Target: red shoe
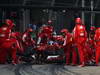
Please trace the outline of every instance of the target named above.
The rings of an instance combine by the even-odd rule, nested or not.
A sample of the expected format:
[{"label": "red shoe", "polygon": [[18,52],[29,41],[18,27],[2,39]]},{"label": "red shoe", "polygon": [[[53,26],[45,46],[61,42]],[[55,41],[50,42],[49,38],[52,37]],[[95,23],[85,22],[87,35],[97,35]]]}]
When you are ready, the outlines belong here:
[{"label": "red shoe", "polygon": [[84,67],[86,65],[82,64],[77,67]]},{"label": "red shoe", "polygon": [[78,66],[80,67],[84,67],[85,65],[84,61],[83,63]]},{"label": "red shoe", "polygon": [[18,64],[14,61],[12,61],[13,66],[14,65],[16,65]]}]

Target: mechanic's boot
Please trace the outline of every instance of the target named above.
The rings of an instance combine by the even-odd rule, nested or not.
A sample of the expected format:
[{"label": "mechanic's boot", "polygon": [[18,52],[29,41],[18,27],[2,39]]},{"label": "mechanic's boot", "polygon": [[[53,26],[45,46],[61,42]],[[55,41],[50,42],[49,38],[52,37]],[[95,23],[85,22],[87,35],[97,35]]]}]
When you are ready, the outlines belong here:
[{"label": "mechanic's boot", "polygon": [[13,65],[17,65],[17,62],[13,61],[12,62]]},{"label": "mechanic's boot", "polygon": [[84,61],[83,63],[78,66],[79,67],[84,67],[85,65]]}]

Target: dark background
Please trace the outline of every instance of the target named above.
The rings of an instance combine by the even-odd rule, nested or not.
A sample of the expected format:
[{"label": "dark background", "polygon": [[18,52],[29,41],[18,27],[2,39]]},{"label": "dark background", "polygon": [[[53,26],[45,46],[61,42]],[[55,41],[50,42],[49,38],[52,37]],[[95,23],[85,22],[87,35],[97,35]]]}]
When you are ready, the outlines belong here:
[{"label": "dark background", "polygon": [[58,32],[63,28],[68,28],[71,32],[74,26],[74,19],[77,17],[81,17],[82,13],[83,10],[85,14],[85,24],[87,28],[87,30],[88,32],[91,25],[91,13],[92,13],[90,9],[91,5],[91,1],[93,1],[94,12],[92,12],[96,15],[94,16],[93,17],[93,25],[97,27],[99,27],[100,25],[100,20],[99,22],[100,16],[99,8],[100,6],[100,0],[84,0],[85,2],[85,9],[80,8],[82,7],[82,0],[0,0],[0,20],[2,20],[2,21],[7,18],[10,18],[15,20],[16,26],[16,30],[19,31],[24,31],[29,23],[37,24],[39,28],[42,24],[47,24],[47,22],[49,19],[52,20],[53,24],[52,24],[57,32]]}]

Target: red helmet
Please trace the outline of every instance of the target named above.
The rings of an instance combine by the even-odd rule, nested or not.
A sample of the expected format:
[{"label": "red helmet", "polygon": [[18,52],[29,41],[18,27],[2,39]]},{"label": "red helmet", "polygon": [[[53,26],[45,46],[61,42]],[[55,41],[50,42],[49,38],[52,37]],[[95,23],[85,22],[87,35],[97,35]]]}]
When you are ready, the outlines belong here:
[{"label": "red helmet", "polygon": [[53,31],[53,27],[51,26],[44,26],[43,28],[42,26],[42,31],[46,33],[52,33]]},{"label": "red helmet", "polygon": [[62,28],[61,33],[67,33],[68,31],[68,29],[63,29]]},{"label": "red helmet", "polygon": [[48,24],[52,24],[52,20],[48,20]]},{"label": "red helmet", "polygon": [[29,28],[28,27],[27,32],[33,32],[33,29]]},{"label": "red helmet", "polygon": [[14,20],[6,19],[5,22],[8,26],[14,26],[15,25],[13,21]]},{"label": "red helmet", "polygon": [[53,27],[52,26],[48,26],[50,32],[53,32]]},{"label": "red helmet", "polygon": [[59,41],[63,41],[63,36],[57,35],[59,36],[56,36],[55,40]]},{"label": "red helmet", "polygon": [[80,19],[79,17],[75,19],[75,23],[78,24],[82,24],[82,22],[81,17]]},{"label": "red helmet", "polygon": [[91,26],[90,29],[91,30],[95,30],[96,29],[95,26]]}]

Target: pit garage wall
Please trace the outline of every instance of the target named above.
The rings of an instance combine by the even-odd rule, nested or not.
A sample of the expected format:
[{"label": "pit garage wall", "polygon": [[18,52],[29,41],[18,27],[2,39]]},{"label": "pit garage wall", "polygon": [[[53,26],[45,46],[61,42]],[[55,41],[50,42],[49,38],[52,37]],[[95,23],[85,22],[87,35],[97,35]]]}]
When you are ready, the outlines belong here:
[{"label": "pit garage wall", "polygon": [[[74,25],[74,13],[71,11],[72,12],[68,11],[64,12],[61,10],[57,11],[53,11],[51,21],[52,19],[53,24],[51,25],[55,27],[53,28],[58,32],[63,28],[67,28],[71,31],[73,29]],[[46,9],[44,13],[44,10],[40,9],[42,10],[31,10],[31,17],[30,17],[32,21],[33,19],[33,23],[35,21],[38,25],[39,27],[43,24],[47,24],[47,22],[49,19],[49,13]],[[38,23],[39,23],[40,24],[38,24]]]},{"label": "pit garage wall", "polygon": [[[62,28],[66,28],[69,29],[70,33],[73,29],[75,25],[74,22],[74,21],[76,17],[81,17],[81,12],[70,11],[66,11],[64,12],[61,10],[57,11],[53,11],[52,16],[52,18],[51,18],[53,22],[52,27],[53,25],[55,29],[59,34],[59,32]],[[31,10],[31,17],[30,18],[32,19],[30,19],[33,23],[36,22],[37,23],[39,27],[43,24],[45,23],[46,25],[49,18],[49,12],[46,12],[46,9],[44,13],[42,9],[40,10]],[[89,13],[85,13],[85,23],[87,30],[88,32],[91,25],[91,14]],[[97,22],[100,20],[98,20],[100,17],[98,17],[100,14],[98,16],[96,13],[94,20],[94,24],[96,27],[99,23]],[[99,18],[96,18],[97,17]]]}]

